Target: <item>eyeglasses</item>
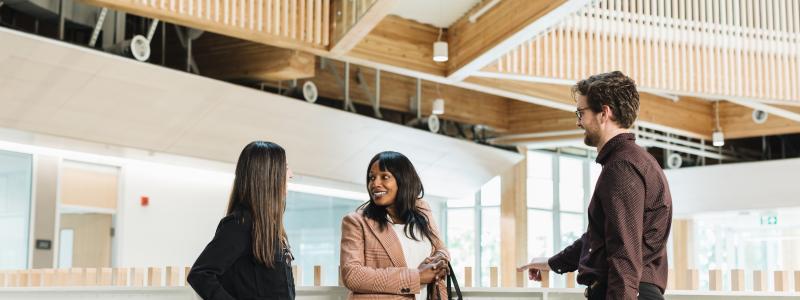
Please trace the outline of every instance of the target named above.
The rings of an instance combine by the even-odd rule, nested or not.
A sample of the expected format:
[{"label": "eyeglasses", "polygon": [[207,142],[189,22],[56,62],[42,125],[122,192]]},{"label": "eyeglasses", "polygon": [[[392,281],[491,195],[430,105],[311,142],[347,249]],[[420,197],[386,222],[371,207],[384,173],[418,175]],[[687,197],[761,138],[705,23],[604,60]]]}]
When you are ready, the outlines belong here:
[{"label": "eyeglasses", "polygon": [[578,120],[581,120],[582,118],[583,113],[581,113],[585,110],[590,109],[590,107],[586,107],[582,108],[578,108],[575,112],[576,116]]}]

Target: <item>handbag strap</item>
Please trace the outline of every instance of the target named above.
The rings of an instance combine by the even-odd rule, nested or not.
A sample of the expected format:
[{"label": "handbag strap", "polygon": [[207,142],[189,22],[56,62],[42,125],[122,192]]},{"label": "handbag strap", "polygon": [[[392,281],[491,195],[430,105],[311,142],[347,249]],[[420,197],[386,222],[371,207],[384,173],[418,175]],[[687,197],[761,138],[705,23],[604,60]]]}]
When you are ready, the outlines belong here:
[{"label": "handbag strap", "polygon": [[[455,288],[457,300],[463,300],[463,296],[458,283],[456,276],[450,263],[451,262],[448,262],[449,274],[447,280],[447,292],[448,300],[452,300],[453,298],[452,292],[451,288],[454,287]],[[452,281],[452,285],[451,287],[451,283]]]}]

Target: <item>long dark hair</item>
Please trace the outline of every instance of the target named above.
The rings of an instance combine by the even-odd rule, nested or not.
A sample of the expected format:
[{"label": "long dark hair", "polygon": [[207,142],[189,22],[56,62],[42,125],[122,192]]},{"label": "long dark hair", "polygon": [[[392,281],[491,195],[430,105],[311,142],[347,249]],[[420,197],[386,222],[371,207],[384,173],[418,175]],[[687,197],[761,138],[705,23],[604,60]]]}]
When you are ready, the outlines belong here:
[{"label": "long dark hair", "polygon": [[436,237],[430,227],[430,222],[417,205],[417,201],[421,199],[424,195],[424,188],[420,179],[413,165],[407,157],[400,153],[391,151],[385,151],[377,154],[372,158],[367,168],[367,189],[370,200],[359,207],[363,210],[364,216],[377,222],[380,226],[381,230],[385,230],[388,225],[387,216],[388,212],[386,208],[375,204],[373,197],[369,190],[369,169],[377,161],[381,171],[388,171],[393,175],[397,183],[397,191],[395,200],[393,205],[398,217],[405,222],[404,231],[407,237],[418,241],[422,240],[415,235],[415,227],[428,239],[432,241]]},{"label": "long dark hair", "polygon": [[283,218],[286,205],[286,188],[287,166],[285,151],[282,147],[274,143],[263,141],[253,141],[242,150],[237,163],[234,182],[226,214],[232,214],[236,209],[244,210],[250,213],[252,217],[252,251],[256,260],[268,267],[274,267],[276,252],[288,247],[288,240],[283,223]]}]

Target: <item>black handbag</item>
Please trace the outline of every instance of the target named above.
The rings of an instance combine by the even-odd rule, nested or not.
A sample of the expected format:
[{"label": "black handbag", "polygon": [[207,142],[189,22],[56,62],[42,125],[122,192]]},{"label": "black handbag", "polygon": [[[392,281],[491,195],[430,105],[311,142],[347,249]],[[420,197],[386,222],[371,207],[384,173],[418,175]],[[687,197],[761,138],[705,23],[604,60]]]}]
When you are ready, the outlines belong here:
[{"label": "black handbag", "polygon": [[[455,299],[459,300],[463,300],[462,292],[461,291],[455,274],[452,267],[448,261],[448,268],[449,270],[446,281],[447,291],[447,300],[454,300],[453,290],[451,289],[455,288]],[[431,282],[428,286],[428,291],[427,300],[443,300],[439,298],[439,285]]]},{"label": "black handbag", "polygon": [[453,300],[453,293],[452,288],[455,288],[455,295],[457,300],[463,300],[463,296],[458,283],[457,278],[449,261],[448,263],[449,273],[447,277],[447,292],[448,300]]}]

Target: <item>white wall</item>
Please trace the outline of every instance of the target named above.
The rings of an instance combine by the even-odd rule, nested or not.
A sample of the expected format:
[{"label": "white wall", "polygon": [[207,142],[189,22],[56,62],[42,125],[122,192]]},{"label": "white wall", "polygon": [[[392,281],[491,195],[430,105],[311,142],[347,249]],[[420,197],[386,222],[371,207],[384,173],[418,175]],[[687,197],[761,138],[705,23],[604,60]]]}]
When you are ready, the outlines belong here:
[{"label": "white wall", "polygon": [[[212,238],[219,220],[224,216],[233,178],[233,173],[217,172],[151,163],[135,162],[122,167],[122,197],[117,216],[117,265],[133,267],[175,265],[190,266],[205,246]],[[143,195],[149,197],[149,205],[145,207],[141,206],[140,199]]]},{"label": "white wall", "polygon": [[768,161],[730,164],[669,170],[665,171],[669,182],[676,215],[685,215],[702,212],[789,207],[795,207],[800,206],[800,159],[785,159]]}]

